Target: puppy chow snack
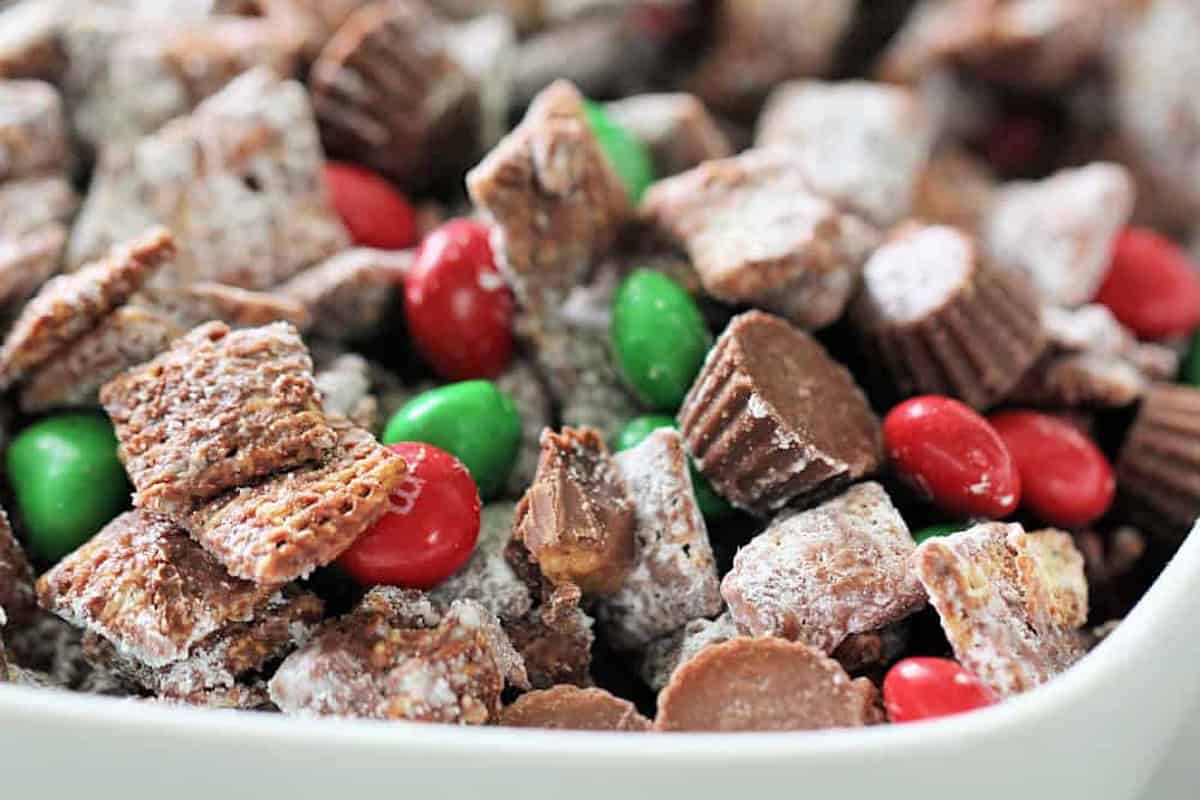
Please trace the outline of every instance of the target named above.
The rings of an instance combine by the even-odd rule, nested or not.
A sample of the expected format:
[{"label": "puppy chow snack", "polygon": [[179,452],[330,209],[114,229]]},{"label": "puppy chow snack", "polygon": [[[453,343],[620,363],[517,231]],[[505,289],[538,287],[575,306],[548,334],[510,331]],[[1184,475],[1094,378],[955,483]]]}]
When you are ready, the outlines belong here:
[{"label": "puppy chow snack", "polygon": [[483,507],[478,541],[470,561],[456,573],[430,592],[430,597],[437,602],[448,604],[455,599],[469,599],[477,602],[498,618],[503,625],[520,620],[533,608],[534,599],[530,589],[509,564],[506,553],[513,531],[516,503],[498,500]]},{"label": "puppy chow snack", "polygon": [[1027,533],[1017,524],[985,523],[948,537],[931,539],[920,546],[912,558],[913,568],[937,612],[957,659],[1001,697],[1022,692],[1052,679],[1080,659],[1086,652],[1081,634],[1076,630],[1086,615],[1087,602],[1082,559],[1066,535],[1056,531]]},{"label": "puppy chow snack", "polygon": [[902,394],[923,393],[952,395],[975,407],[983,409],[1003,400],[1044,348],[1039,305],[1027,280],[1021,275],[992,268],[980,260],[975,241],[964,232],[949,227],[913,225],[895,231],[890,239],[872,255],[864,268],[864,282],[853,309],[853,322],[873,356],[886,367]]},{"label": "puppy chow snack", "polygon": [[337,437],[325,420],[313,382],[310,356],[293,327],[283,322],[236,332],[217,322],[197,327],[157,358],[114,379],[103,387],[99,397],[117,429],[121,458],[137,491],[135,502],[139,507],[178,517],[209,498],[284,469],[321,459],[337,445]]},{"label": "puppy chow snack", "polygon": [[388,251],[365,248],[354,248],[337,254],[304,270],[276,288],[278,294],[302,305],[311,321],[313,335],[335,340],[360,339],[377,331],[393,308],[394,287],[401,282],[411,263],[412,254],[406,251]]},{"label": "puppy chow snack", "polygon": [[522,435],[520,450],[510,474],[506,490],[509,495],[518,496],[532,483],[540,456],[540,434],[543,429],[551,426],[553,421],[550,397],[540,378],[532,366],[524,360],[513,361],[505,372],[496,378],[495,382],[498,389],[513,398],[521,417]]},{"label": "puppy chow snack", "polygon": [[0,80],[0,181],[29,176],[44,171],[60,169],[65,166],[68,155],[67,133],[63,115],[62,99],[54,87],[44,82],[31,80]]},{"label": "puppy chow snack", "polygon": [[235,328],[255,327],[278,321],[288,322],[303,332],[310,328],[311,320],[309,312],[301,303],[275,291],[267,292],[253,291],[218,283],[197,282],[186,285],[147,287],[137,296],[141,301],[170,316],[186,330],[209,321],[222,321]]},{"label": "puppy chow snack", "polygon": [[[7,514],[0,508],[0,613],[7,616],[7,624],[14,625],[24,622],[26,618],[36,610],[36,604],[32,569],[22,548],[15,538]],[[0,629],[6,623],[0,621]]]},{"label": "puppy chow snack", "polygon": [[733,150],[727,136],[697,97],[687,93],[634,95],[605,105],[609,115],[645,145],[650,150],[657,176],[667,177],[684,172],[710,160],[733,156]]},{"label": "puppy chow snack", "polygon": [[836,498],[811,510],[778,516],[765,530],[737,553],[732,570],[725,576],[720,589],[740,633],[757,636],[769,635],[806,643],[826,653],[833,653],[849,635],[875,631],[906,616],[924,605],[924,593],[908,564],[915,546],[904,522],[881,485],[871,482],[854,486]]},{"label": "puppy chow snack", "polygon": [[560,685],[549,689],[532,691],[523,695],[501,712],[500,724],[513,727],[526,727],[563,730],[649,731],[652,723],[640,714],[630,701],[621,699],[602,689],[594,688],[581,689],[571,685]]},{"label": "puppy chow snack", "polygon": [[369,431],[376,428],[378,405],[377,398],[371,393],[370,366],[362,357],[351,352],[338,357],[314,374],[314,383],[322,398],[322,408],[327,417],[344,417],[359,427]]},{"label": "puppy chow snack", "polygon": [[647,646],[641,664],[640,674],[647,685],[654,690],[660,690],[668,684],[673,673],[679,666],[689,661],[706,647],[728,641],[739,636],[737,628],[728,612],[713,619],[702,618],[691,621],[678,631],[656,640]]},{"label": "puppy chow snack", "polygon": [[735,318],[715,344],[679,413],[680,430],[698,469],[720,494],[736,506],[761,517],[770,516],[790,502],[812,497],[876,471],[882,456],[879,424],[852,376],[811,337],[780,318],[752,310]]},{"label": "puppy chow snack", "polygon": [[707,293],[727,303],[755,305],[777,313],[806,328],[821,328],[837,320],[855,291],[863,261],[877,243],[878,232],[860,217],[846,212],[814,186],[801,159],[786,148],[754,149],[729,159],[708,161],[690,171],[656,183],[647,193],[640,208],[641,217],[688,253]]},{"label": "puppy chow snack", "polygon": [[61,0],[27,0],[10,4],[0,9],[0,79],[38,79],[52,82],[60,77],[67,63],[60,38],[66,6]]}]

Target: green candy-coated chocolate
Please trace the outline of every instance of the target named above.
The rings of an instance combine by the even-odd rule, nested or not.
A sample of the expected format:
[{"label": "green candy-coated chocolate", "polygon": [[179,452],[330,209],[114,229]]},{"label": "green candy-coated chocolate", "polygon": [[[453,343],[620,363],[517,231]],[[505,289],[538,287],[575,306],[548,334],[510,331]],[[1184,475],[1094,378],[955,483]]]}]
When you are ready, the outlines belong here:
[{"label": "green candy-coated chocolate", "polygon": [[[629,449],[638,445],[655,430],[662,428],[676,428],[676,422],[672,417],[665,415],[643,415],[629,420],[617,435],[615,450],[620,451]],[[689,461],[689,468],[693,484],[694,496],[703,515],[709,519],[718,519],[731,513],[734,509],[726,500],[716,493],[694,464]]]},{"label": "green candy-coated chocolate", "polygon": [[1192,337],[1189,349],[1180,372],[1180,378],[1182,382],[1194,387],[1200,388],[1200,329]]},{"label": "green candy-coated chocolate", "polygon": [[700,370],[712,342],[712,337],[696,304],[686,291],[664,274],[640,268],[623,280],[615,296],[611,327],[613,349],[618,368],[639,399],[654,410],[673,412],[679,407]]},{"label": "green candy-coated chocolate", "polygon": [[386,426],[382,439],[385,444],[407,441],[429,444],[451,453],[465,465],[477,483],[481,497],[485,501],[496,496],[505,484],[518,454],[522,435],[521,416],[514,401],[488,380],[471,380],[443,386],[418,395],[397,411]]},{"label": "green candy-coated chocolate", "polygon": [[654,171],[651,158],[646,147],[625,128],[612,119],[601,105],[585,99],[584,110],[586,119],[601,148],[624,185],[632,203],[637,204],[646,190],[654,180]]},{"label": "green candy-coated chocolate", "polygon": [[913,539],[918,545],[929,539],[947,536],[964,530],[967,526],[962,523],[943,523],[929,526],[920,530],[913,534]]},{"label": "green candy-coated chocolate", "polygon": [[7,453],[8,476],[30,548],[37,556],[47,560],[58,560],[88,540],[129,504],[130,486],[117,454],[117,442],[111,423],[103,415],[86,413],[63,413],[46,418],[24,429],[13,441]]}]

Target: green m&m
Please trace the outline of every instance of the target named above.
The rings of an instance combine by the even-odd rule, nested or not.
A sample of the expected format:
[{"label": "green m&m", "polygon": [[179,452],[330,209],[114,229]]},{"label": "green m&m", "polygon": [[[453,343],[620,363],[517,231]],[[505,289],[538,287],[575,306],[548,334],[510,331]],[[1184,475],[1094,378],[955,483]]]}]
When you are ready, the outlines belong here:
[{"label": "green m&m", "polygon": [[111,423],[103,415],[87,413],[63,413],[46,418],[24,429],[13,441],[7,453],[8,476],[30,548],[35,555],[47,560],[58,560],[88,540],[128,505],[131,490],[126,475],[117,455],[117,443]]},{"label": "green m&m", "polygon": [[[675,419],[665,415],[644,415],[630,419],[618,434],[615,445],[617,451],[627,450],[638,445],[654,431],[663,428],[676,428]],[[733,511],[733,507],[713,490],[705,478],[699,473],[694,464],[689,464],[695,498],[702,513],[706,518],[715,519],[725,516]]]},{"label": "green m&m", "polygon": [[930,539],[948,536],[961,531],[968,527],[968,523],[944,523],[929,526],[918,531],[913,534],[914,541],[919,545]]},{"label": "green m&m", "polygon": [[611,338],[616,363],[623,377],[642,403],[654,410],[673,412],[679,407],[702,365],[713,340],[699,309],[689,294],[665,274],[640,268],[628,276],[618,289],[614,302],[611,326]]},{"label": "green m&m", "polygon": [[613,120],[601,105],[589,100],[584,100],[584,111],[588,124],[613,168],[624,184],[631,202],[637,205],[645,191],[654,180],[654,172],[651,158],[645,146],[630,134],[628,130]]},{"label": "green m&m", "polygon": [[433,445],[453,455],[465,465],[474,479],[483,501],[495,497],[504,485],[518,454],[522,433],[520,414],[513,400],[488,380],[472,380],[446,385],[418,395],[396,412],[385,428],[382,440],[385,444],[408,441]]}]

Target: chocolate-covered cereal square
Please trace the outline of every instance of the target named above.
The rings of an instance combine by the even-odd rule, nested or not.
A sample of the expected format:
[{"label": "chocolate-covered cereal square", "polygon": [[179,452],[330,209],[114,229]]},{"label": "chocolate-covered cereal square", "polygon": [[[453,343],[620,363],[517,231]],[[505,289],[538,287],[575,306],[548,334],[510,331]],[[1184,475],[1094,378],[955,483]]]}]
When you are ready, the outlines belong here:
[{"label": "chocolate-covered cereal square", "polygon": [[68,141],[61,97],[54,87],[44,82],[32,80],[0,80],[0,182],[41,172],[66,169],[68,154]]}]

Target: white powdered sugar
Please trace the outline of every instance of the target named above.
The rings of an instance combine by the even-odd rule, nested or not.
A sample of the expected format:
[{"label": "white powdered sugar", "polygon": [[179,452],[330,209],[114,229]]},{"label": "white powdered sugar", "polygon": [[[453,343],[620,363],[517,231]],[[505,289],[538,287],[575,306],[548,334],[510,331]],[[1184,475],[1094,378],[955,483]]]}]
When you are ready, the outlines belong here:
[{"label": "white powdered sugar", "polygon": [[879,248],[868,260],[863,271],[864,293],[887,322],[897,324],[915,322],[936,311],[969,285],[976,269],[974,247],[967,235],[951,227],[938,225],[909,230]]}]

